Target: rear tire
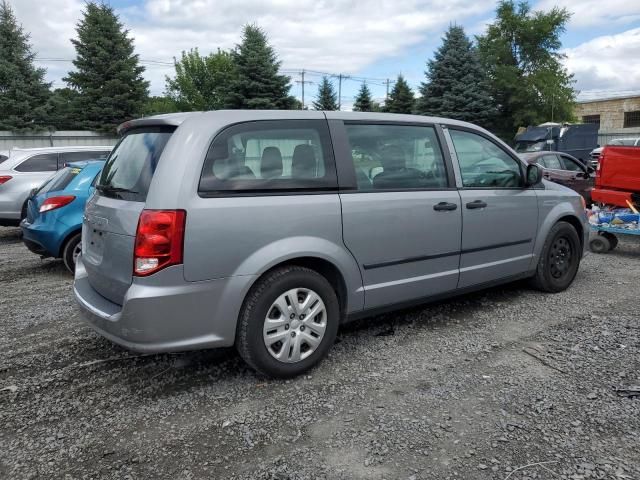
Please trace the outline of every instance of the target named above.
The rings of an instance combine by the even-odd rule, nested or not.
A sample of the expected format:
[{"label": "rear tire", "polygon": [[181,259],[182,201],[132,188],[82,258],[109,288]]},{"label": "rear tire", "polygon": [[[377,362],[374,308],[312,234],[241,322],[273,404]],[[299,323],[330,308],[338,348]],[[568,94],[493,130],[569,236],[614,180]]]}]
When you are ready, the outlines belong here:
[{"label": "rear tire", "polygon": [[612,248],[611,243],[608,238],[602,235],[598,235],[593,237],[590,241],[589,246],[592,253],[601,254],[609,252]]},{"label": "rear tire", "polygon": [[76,259],[81,249],[81,234],[77,233],[67,240],[63,248],[62,253],[62,258],[65,266],[69,272],[74,273],[75,271],[75,267]]},{"label": "rear tire", "polygon": [[288,378],[296,376],[308,370],[325,357],[335,340],[340,320],[340,309],[337,295],[327,279],[315,271],[304,267],[294,265],[278,268],[268,273],[253,286],[245,299],[239,318],[236,337],[236,348],[247,364],[257,371],[268,376],[280,378]]},{"label": "rear tire", "polygon": [[542,248],[535,275],[532,280],[534,287],[544,292],[555,293],[566,290],[572,283],[577,273],[582,255],[582,246],[575,228],[567,222],[560,221],[552,227]]}]

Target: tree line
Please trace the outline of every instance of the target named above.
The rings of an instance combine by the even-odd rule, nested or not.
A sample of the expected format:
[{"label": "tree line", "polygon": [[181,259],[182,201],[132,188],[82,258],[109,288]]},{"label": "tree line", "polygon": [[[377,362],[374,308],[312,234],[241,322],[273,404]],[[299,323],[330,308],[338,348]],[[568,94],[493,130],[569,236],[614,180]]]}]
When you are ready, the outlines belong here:
[{"label": "tree line", "polygon": [[[303,105],[290,93],[291,78],[280,73],[281,62],[263,30],[255,25],[245,25],[236,48],[203,55],[195,48],[174,59],[175,75],[166,77],[164,96],[149,96],[149,84],[143,77],[144,71],[128,31],[108,4],[89,1],[77,26],[77,37],[71,40],[76,50],[73,68],[63,80],[68,86],[52,90],[44,78],[46,71],[34,65],[35,59],[28,37],[5,0],[0,3],[0,130],[85,129],[114,132],[115,126],[128,119],[150,114],[227,108],[238,109],[300,109]],[[353,105],[353,110],[442,116],[480,124],[507,138],[511,138],[518,127],[551,120],[571,121],[575,97],[574,81],[562,65],[560,36],[564,31],[570,15],[566,9],[556,7],[547,12],[532,11],[527,1],[501,0],[496,8],[496,17],[483,35],[470,39],[461,26],[451,25],[445,33],[440,46],[426,65],[425,78],[415,93],[401,74],[383,103],[376,102],[366,82],[361,85]],[[340,103],[330,77],[323,77],[311,107],[318,110],[337,110]]]}]

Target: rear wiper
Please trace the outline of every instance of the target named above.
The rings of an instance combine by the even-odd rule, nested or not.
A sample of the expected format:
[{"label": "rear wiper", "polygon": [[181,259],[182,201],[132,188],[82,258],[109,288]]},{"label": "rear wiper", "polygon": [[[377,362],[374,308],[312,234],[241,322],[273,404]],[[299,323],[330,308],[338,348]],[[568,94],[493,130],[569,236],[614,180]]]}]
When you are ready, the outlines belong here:
[{"label": "rear wiper", "polygon": [[137,194],[139,192],[131,190],[126,188],[120,187],[116,187],[108,185],[96,185],[96,189],[102,193],[110,194],[125,193]]}]

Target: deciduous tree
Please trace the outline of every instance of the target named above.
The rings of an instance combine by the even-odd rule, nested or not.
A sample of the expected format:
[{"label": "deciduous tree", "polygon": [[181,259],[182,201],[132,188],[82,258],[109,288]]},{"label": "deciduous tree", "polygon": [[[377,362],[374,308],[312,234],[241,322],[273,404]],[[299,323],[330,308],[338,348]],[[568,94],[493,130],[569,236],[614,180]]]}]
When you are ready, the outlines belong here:
[{"label": "deciduous tree", "polygon": [[512,0],[503,0],[498,5],[495,20],[478,40],[482,60],[489,77],[490,89],[499,110],[495,125],[497,132],[505,138],[512,139],[518,127],[550,121],[568,121],[572,119],[575,96],[574,81],[561,62],[564,57],[560,51],[561,45],[560,36],[564,31],[571,14],[564,8],[555,7],[548,11],[532,11],[527,1],[516,3]]},{"label": "deciduous tree", "polygon": [[219,50],[206,56],[200,55],[197,48],[187,52],[183,51],[180,60],[174,59],[175,67],[175,77],[166,77],[166,93],[182,111],[212,110],[225,108],[231,89],[231,84],[236,80],[236,68],[232,55],[228,52]]}]

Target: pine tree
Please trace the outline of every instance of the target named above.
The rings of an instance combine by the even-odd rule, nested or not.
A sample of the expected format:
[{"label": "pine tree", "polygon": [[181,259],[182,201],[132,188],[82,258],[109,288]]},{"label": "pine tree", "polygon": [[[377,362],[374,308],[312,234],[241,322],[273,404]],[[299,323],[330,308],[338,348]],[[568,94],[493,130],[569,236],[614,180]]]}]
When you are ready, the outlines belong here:
[{"label": "pine tree", "polygon": [[268,43],[268,39],[263,30],[254,25],[246,25],[243,30],[242,41],[232,53],[237,68],[237,78],[232,84],[226,104],[231,108],[258,109],[291,109],[294,104],[294,97],[289,95],[290,87],[290,77],[278,73],[281,64],[273,48]]},{"label": "pine tree", "polygon": [[79,96],[78,92],[69,88],[60,88],[53,91],[50,96],[48,102],[49,108],[48,123],[57,130],[76,130],[81,128],[81,120],[78,116],[78,112],[74,109]]},{"label": "pine tree", "polygon": [[385,104],[384,111],[391,113],[399,113],[410,114],[413,112],[415,104],[415,100],[413,92],[402,75],[398,75],[397,79],[391,92]]},{"label": "pine tree", "polygon": [[134,53],[133,41],[110,5],[89,2],[77,27],[78,38],[71,40],[76,49],[77,56],[73,63],[77,71],[70,72],[64,80],[79,93],[75,106],[75,110],[84,128],[112,132],[118,124],[137,116],[142,112],[148,95],[149,82],[145,81],[142,76],[144,69],[139,63],[138,55]]},{"label": "pine tree", "polygon": [[434,58],[428,62],[428,67],[425,73],[428,81],[422,83],[420,88],[421,96],[417,103],[417,112],[421,114],[445,117],[476,123],[487,127],[495,114],[494,102],[488,92],[488,87],[485,72],[480,62],[477,51],[465,33],[463,28],[459,26],[451,26],[445,34],[442,45],[435,53]]},{"label": "pine tree", "polygon": [[371,94],[370,90],[366,84],[367,83],[362,83],[355,100],[353,107],[353,111],[368,112],[375,111],[375,106]]},{"label": "pine tree", "polygon": [[338,110],[337,95],[333,86],[333,85],[325,75],[319,87],[316,101],[313,102],[313,106],[315,110],[333,111]]},{"label": "pine tree", "polygon": [[29,130],[35,130],[45,127],[47,120],[47,101],[50,94],[49,89],[50,85],[44,82],[45,69],[33,67],[34,54],[29,43],[29,37],[17,23],[15,16],[6,1],[1,1],[0,6],[0,130],[22,131]]}]

